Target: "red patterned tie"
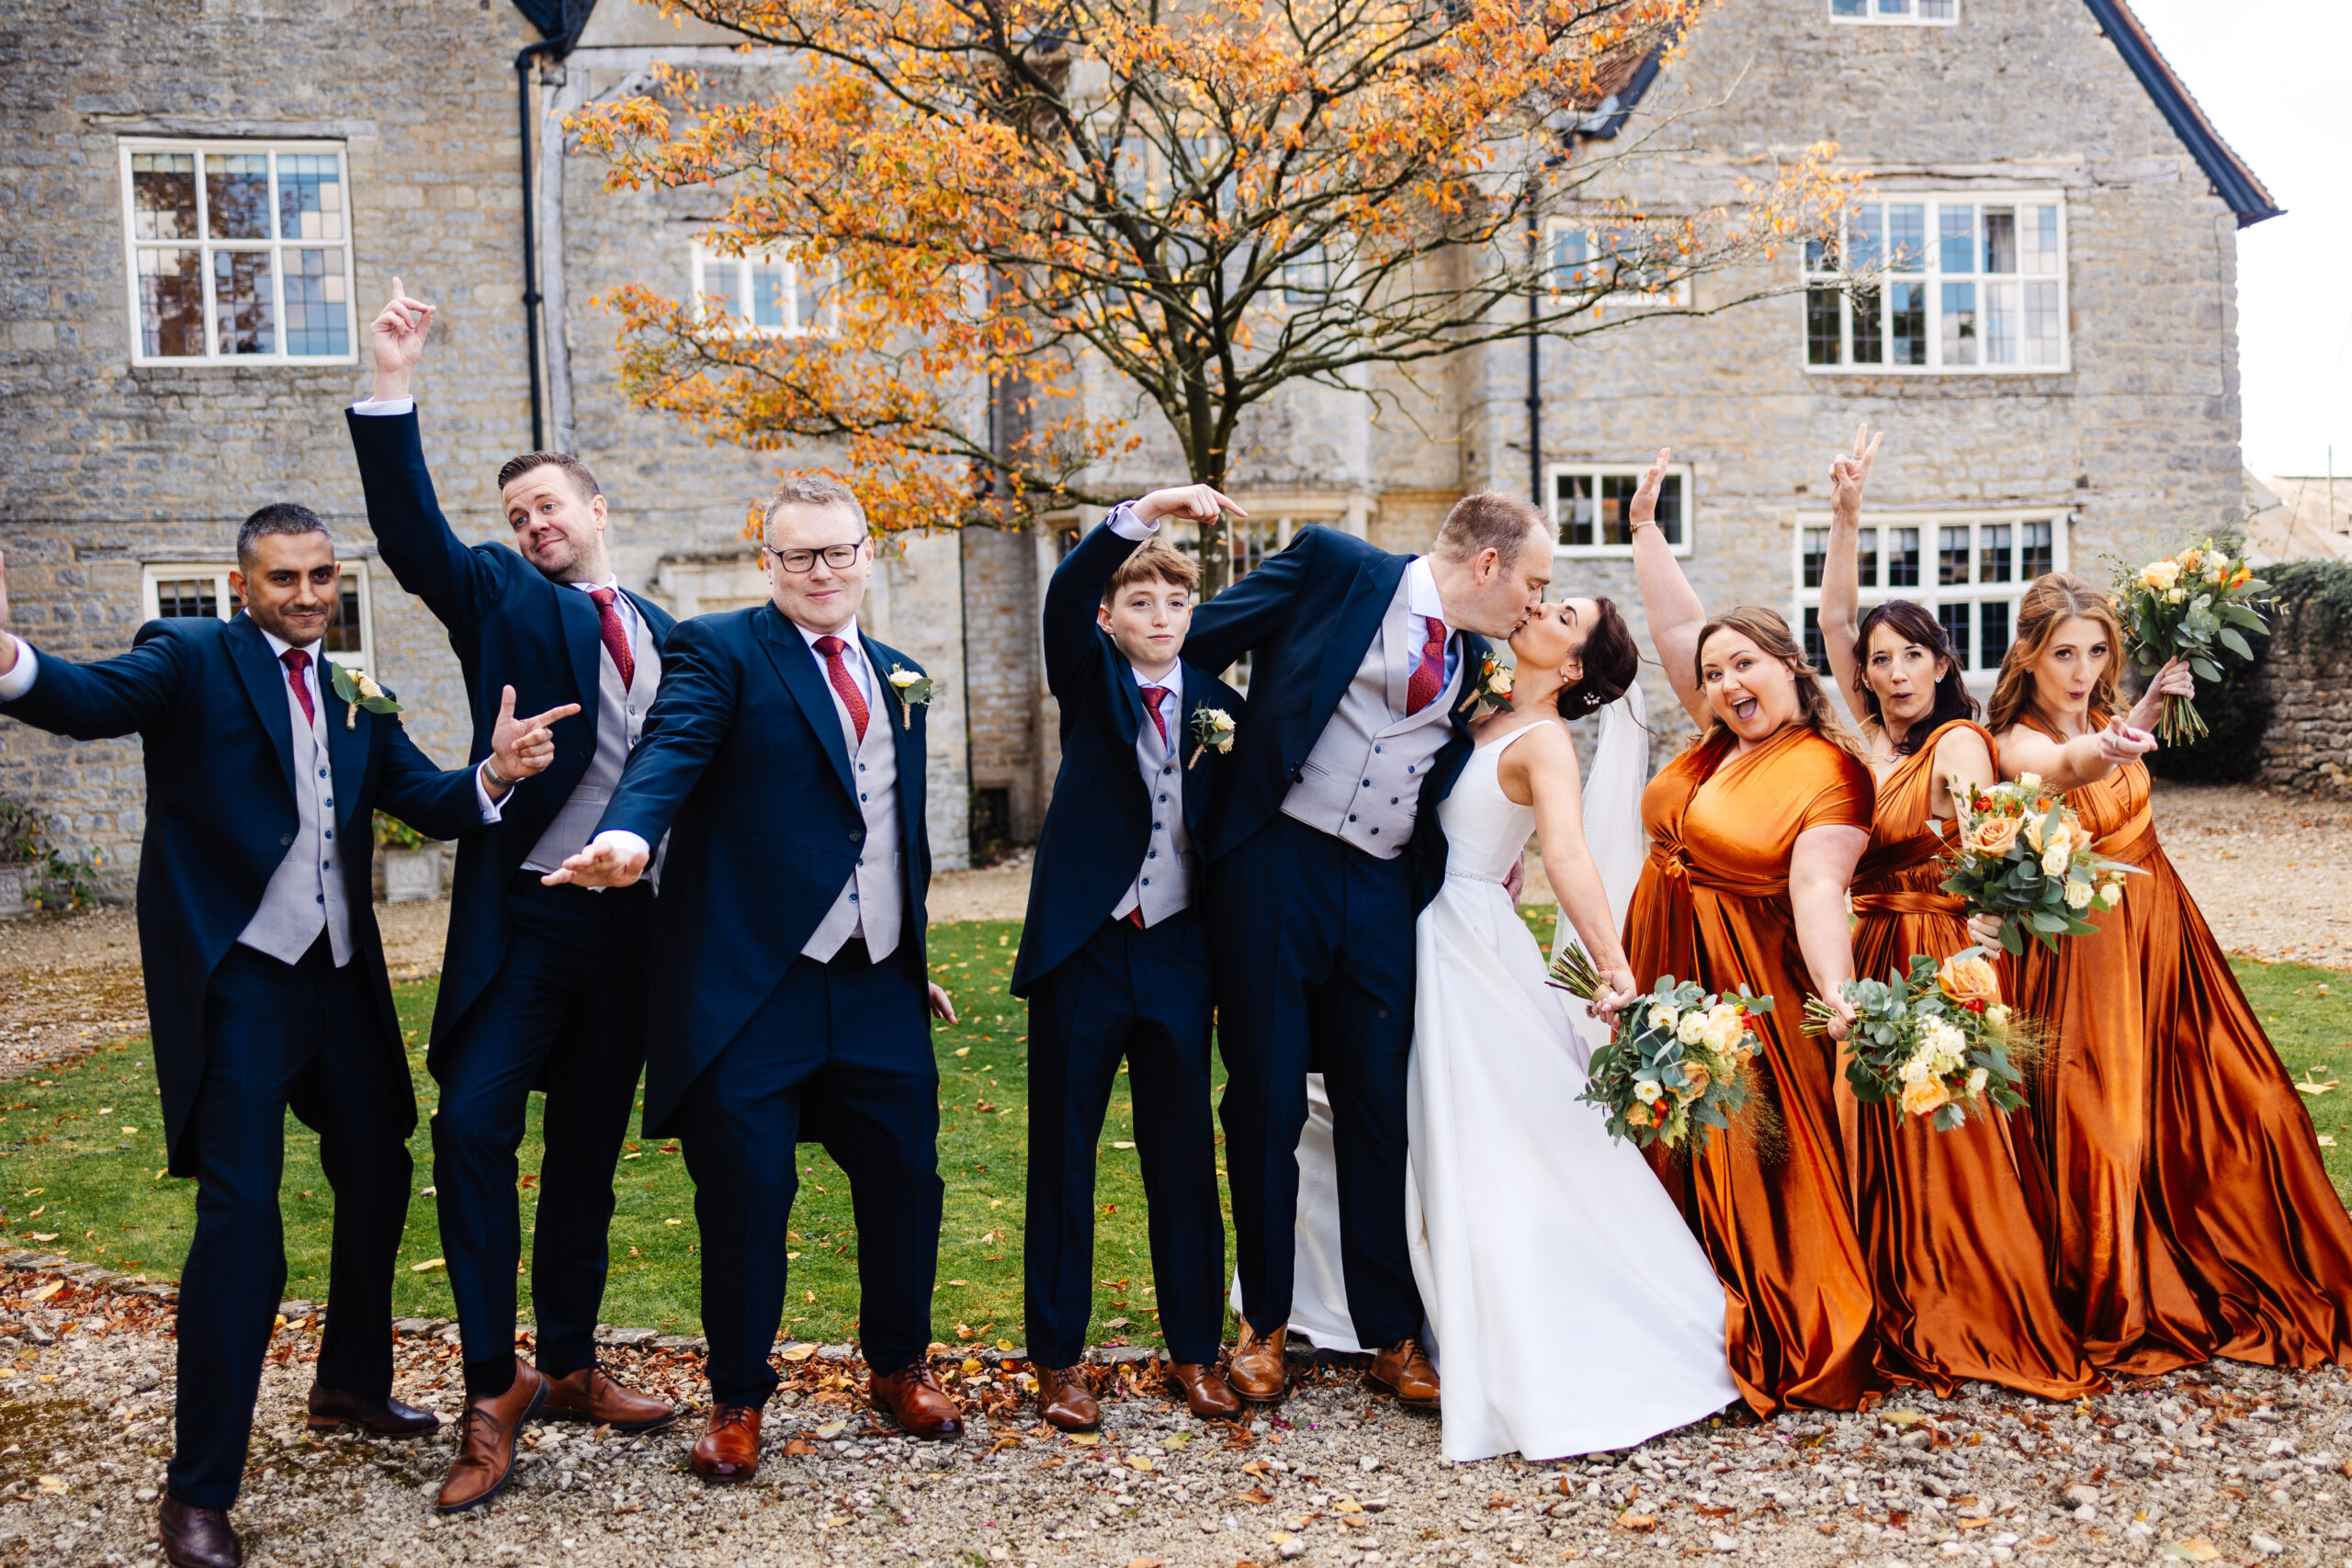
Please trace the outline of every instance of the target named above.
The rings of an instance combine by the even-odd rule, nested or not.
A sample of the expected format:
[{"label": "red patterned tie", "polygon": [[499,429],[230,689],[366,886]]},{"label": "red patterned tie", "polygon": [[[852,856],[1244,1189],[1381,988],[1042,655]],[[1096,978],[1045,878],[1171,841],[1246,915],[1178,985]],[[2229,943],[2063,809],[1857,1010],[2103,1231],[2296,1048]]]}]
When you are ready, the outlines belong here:
[{"label": "red patterned tie", "polygon": [[624,691],[633,683],[634,658],[628,631],[616,605],[616,592],[611,588],[594,588],[589,592],[599,611],[601,641],[617,670]]},{"label": "red patterned tie", "polygon": [[279,657],[288,668],[289,687],[298,699],[309,723],[314,726],[316,722],[316,709],[306,671],[312,658],[307,650],[300,649],[288,649]]},{"label": "red patterned tie", "polygon": [[1444,653],[1449,630],[1439,617],[1425,617],[1427,633],[1419,661],[1408,682],[1408,714],[1417,714],[1438,697],[1443,686]]},{"label": "red patterned tie", "polygon": [[849,713],[858,739],[862,743],[868,724],[869,713],[865,700],[845,665],[843,654],[848,645],[840,637],[829,636],[817,638],[813,648],[826,660],[829,680]]},{"label": "red patterned tie", "polygon": [[1147,685],[1140,688],[1140,695],[1166,749],[1170,744],[1170,734],[1168,723],[1160,705],[1169,694],[1167,688],[1156,685]]}]

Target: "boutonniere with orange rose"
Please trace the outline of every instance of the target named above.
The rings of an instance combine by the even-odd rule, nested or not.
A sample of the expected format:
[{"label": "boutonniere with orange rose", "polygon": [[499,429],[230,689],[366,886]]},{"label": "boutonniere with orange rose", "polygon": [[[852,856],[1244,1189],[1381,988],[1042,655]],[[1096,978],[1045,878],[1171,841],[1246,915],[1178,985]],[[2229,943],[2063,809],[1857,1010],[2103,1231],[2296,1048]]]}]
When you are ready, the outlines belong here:
[{"label": "boutonniere with orange rose", "polygon": [[[1937,1131],[1951,1131],[1965,1124],[1967,1109],[1984,1099],[2004,1111],[2022,1105],[2020,1063],[2038,1050],[2040,1035],[2034,1022],[2004,1004],[1996,971],[1989,960],[1972,950],[1942,961],[1915,954],[1908,976],[1848,981],[1841,989],[1857,1014],[1845,1044],[1847,1079],[1861,1103],[1895,1103],[1900,1117],[1927,1118]],[[1820,998],[1807,998],[1804,1032],[1824,1034],[1834,1010]]]},{"label": "boutonniere with orange rose", "polygon": [[2090,836],[2064,798],[2043,788],[2040,776],[2030,773],[1986,789],[1955,778],[1951,785],[1956,812],[1952,847],[1946,852],[1943,890],[1960,898],[1970,911],[1999,919],[2001,945],[2012,957],[2021,954],[2027,931],[2054,952],[2058,936],[2091,934],[2098,929],[2085,917],[2093,906],[2109,910],[2123,897],[2122,875],[2141,870],[2096,853]]},{"label": "boutonniere with orange rose", "polygon": [[1480,667],[1467,699],[1473,705],[1471,721],[1475,722],[1510,705],[1514,685],[1514,671],[1490,652],[1482,657]]},{"label": "boutonniere with orange rose", "polygon": [[[1677,1148],[1696,1133],[1702,1147],[1708,1128],[1729,1129],[1733,1120],[1760,1102],[1747,1082],[1751,1061],[1761,1046],[1752,1025],[1755,1016],[1772,1010],[1772,998],[1744,993],[1708,994],[1696,981],[1679,982],[1669,975],[1619,1011],[1610,1042],[1593,1053],[1587,1069],[1588,1087],[1579,1098],[1606,1111],[1608,1134],[1646,1149],[1656,1143]],[[1553,966],[1550,984],[1589,1000],[1599,994],[1600,977],[1581,948],[1570,943]]]},{"label": "boutonniere with orange rose", "polygon": [[330,683],[334,694],[347,704],[345,725],[347,730],[356,728],[356,714],[361,708],[377,715],[398,715],[403,711],[401,705],[393,699],[368,675],[339,662],[330,660]]},{"label": "boutonniere with orange rose", "polygon": [[[2124,630],[2125,651],[2141,673],[2153,675],[2176,656],[2187,660],[2196,679],[2221,682],[2228,666],[2250,664],[2256,655],[2245,634],[2266,635],[2268,627],[2257,607],[2269,593],[2270,584],[2256,576],[2244,556],[2233,554],[2210,538],[2198,545],[2136,568],[2119,565],[2110,597]],[[2208,732],[2191,696],[2165,695],[2155,730],[2167,745],[2193,741]]]}]

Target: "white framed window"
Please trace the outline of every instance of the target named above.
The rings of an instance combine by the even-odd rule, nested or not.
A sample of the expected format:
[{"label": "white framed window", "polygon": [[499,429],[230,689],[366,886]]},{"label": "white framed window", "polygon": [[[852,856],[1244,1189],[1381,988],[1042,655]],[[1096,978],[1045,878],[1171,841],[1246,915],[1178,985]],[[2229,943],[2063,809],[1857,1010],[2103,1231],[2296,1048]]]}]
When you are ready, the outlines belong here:
[{"label": "white framed window", "polygon": [[1610,308],[1646,308],[1687,305],[1690,301],[1690,278],[1660,265],[1649,254],[1653,242],[1638,225],[1596,226],[1593,219],[1555,217],[1547,221],[1554,289],[1562,292],[1581,292],[1603,282],[1617,284],[1598,303]]},{"label": "white framed window", "polygon": [[[1627,512],[1647,465],[1564,464],[1548,467],[1547,493],[1555,536],[1555,556],[1630,558],[1633,540]],[[1689,464],[1673,464],[1663,478],[1656,517],[1674,554],[1687,558],[1691,552],[1692,471]]]},{"label": "white framed window", "polygon": [[764,254],[728,256],[697,243],[693,254],[693,284],[697,317],[707,318],[722,310],[735,329],[764,336],[829,335],[835,330],[837,308],[832,295],[838,271],[830,264],[821,268],[803,267],[790,258]]},{"label": "white framed window", "polygon": [[[148,562],[141,570],[142,618],[154,619],[201,616],[228,620],[243,607],[228,580],[233,562]],[[365,561],[341,562],[341,614],[322,640],[321,650],[333,660],[373,676],[372,601]]]},{"label": "white framed window", "polygon": [[135,364],[356,362],[347,175],[341,143],[124,139],[119,152],[131,360]]},{"label": "white framed window", "polygon": [[[1889,599],[1907,599],[1929,608],[1947,630],[1973,684],[1988,688],[2014,636],[2017,601],[2037,577],[2070,569],[2067,512],[2024,510],[1934,514],[1882,514],[1860,530],[1860,599],[1862,611]],[[1792,539],[1794,595],[1806,653],[1826,671],[1818,610],[1830,530],[1826,515],[1801,516]]]},{"label": "white framed window", "polygon": [[1829,18],[1834,22],[1869,24],[1925,25],[1951,25],[1958,21],[1959,0],[1828,0]]},{"label": "white framed window", "polygon": [[2064,206],[2055,192],[1962,197],[1905,193],[1873,197],[1845,216],[1837,241],[1808,240],[1804,244],[1806,364],[1809,370],[1943,374],[2051,373],[2068,368]]}]

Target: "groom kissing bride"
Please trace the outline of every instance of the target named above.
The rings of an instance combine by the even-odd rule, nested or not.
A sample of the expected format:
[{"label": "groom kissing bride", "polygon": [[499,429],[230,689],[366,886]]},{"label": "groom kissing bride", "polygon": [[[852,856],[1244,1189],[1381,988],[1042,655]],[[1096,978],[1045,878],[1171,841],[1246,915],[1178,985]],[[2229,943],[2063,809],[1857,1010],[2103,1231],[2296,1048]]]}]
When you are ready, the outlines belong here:
[{"label": "groom kissing bride", "polygon": [[[1435,1406],[1440,1384],[1422,1341],[1424,1309],[1407,1235],[1408,1086],[1415,1013],[1415,918],[1444,884],[1448,849],[1436,812],[1474,749],[1468,711],[1494,638],[1514,635],[1540,607],[1553,562],[1549,525],[1534,505],[1489,492],[1456,503],[1428,557],[1394,555],[1334,528],[1313,527],[1191,616],[1185,660],[1210,671],[1253,654],[1248,705],[1216,778],[1204,848],[1221,1052],[1229,1076],[1222,1104],[1244,1321],[1228,1372],[1235,1393],[1261,1403],[1283,1397],[1284,1343],[1292,1307],[1298,1137],[1308,1114],[1307,1075],[1323,1073],[1332,1105],[1347,1301],[1360,1343],[1376,1349],[1370,1380],[1408,1404]],[[1209,522],[1231,503],[1204,485],[1150,494],[1114,510],[1102,526],[1141,545],[1171,515]]]}]

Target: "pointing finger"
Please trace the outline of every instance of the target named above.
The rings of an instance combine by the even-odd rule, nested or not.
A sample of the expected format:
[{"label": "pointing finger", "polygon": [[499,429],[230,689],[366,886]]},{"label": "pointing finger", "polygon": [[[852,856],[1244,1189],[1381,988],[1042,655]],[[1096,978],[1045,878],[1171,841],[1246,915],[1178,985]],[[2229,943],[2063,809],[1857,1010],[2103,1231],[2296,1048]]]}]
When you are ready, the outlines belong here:
[{"label": "pointing finger", "polygon": [[[582,711],[579,703],[563,705],[520,722],[527,728],[536,730],[543,731],[555,722],[577,714]],[[506,689],[510,700],[512,695],[512,687]],[[507,705],[511,712],[511,699]]]}]

